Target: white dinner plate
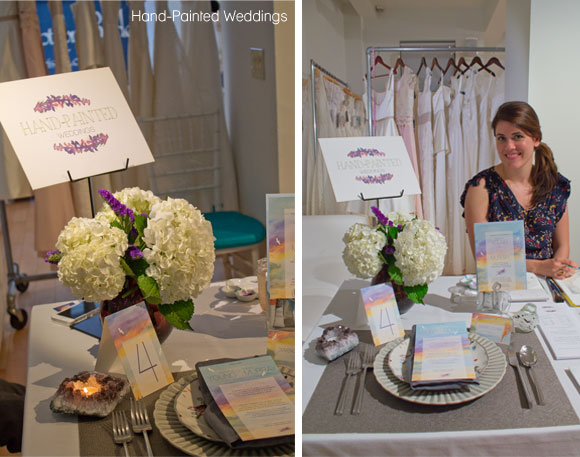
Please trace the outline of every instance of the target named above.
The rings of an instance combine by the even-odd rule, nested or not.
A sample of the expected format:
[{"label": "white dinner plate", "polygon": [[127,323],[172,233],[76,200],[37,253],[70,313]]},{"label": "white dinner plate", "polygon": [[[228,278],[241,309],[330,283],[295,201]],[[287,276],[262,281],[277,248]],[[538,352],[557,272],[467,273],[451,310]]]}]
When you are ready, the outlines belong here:
[{"label": "white dinner plate", "polygon": [[153,414],[156,425],[163,437],[174,446],[187,454],[202,457],[215,457],[219,456],[228,457],[246,457],[259,455],[266,457],[274,456],[285,457],[294,456],[294,445],[282,445],[269,447],[245,449],[233,449],[222,443],[208,440],[195,434],[181,423],[175,411],[174,405],[175,399],[185,386],[191,383],[197,376],[192,374],[173,383],[163,391],[156,402]]},{"label": "white dinner plate", "polygon": [[[188,379],[193,378],[191,382],[185,385],[179,393],[175,397],[174,404],[175,412],[180,422],[195,434],[211,441],[223,442],[221,439],[207,423],[204,416],[205,406],[203,403],[203,398],[199,389],[199,380],[194,376],[187,376]],[[196,400],[194,401],[192,394],[192,390],[194,391]]]},{"label": "white dinner plate", "polygon": [[[394,375],[402,381],[408,383],[409,381],[405,375],[408,371],[407,365],[410,361],[409,338],[407,338],[394,348],[390,353],[388,359],[389,367]],[[483,346],[473,338],[474,334],[470,333],[469,336],[470,343],[473,355],[474,369],[478,376],[486,369],[488,362],[487,352]]]},{"label": "white dinner plate", "polygon": [[492,390],[501,380],[505,374],[507,365],[506,359],[502,351],[495,343],[480,335],[474,333],[473,340],[484,348],[488,357],[488,363],[485,371],[478,376],[479,384],[469,384],[464,390],[456,389],[440,391],[412,390],[409,384],[400,379],[391,371],[388,362],[390,352],[402,342],[405,338],[399,338],[390,342],[381,349],[374,362],[374,375],[381,386],[394,396],[410,402],[429,405],[448,405],[461,403],[473,400],[482,396]]}]

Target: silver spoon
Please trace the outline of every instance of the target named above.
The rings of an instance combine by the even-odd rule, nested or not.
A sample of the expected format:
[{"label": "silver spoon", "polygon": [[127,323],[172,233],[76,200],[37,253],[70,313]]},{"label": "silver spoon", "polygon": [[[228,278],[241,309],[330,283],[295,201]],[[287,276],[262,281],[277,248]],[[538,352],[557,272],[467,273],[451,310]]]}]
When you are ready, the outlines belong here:
[{"label": "silver spoon", "polygon": [[535,375],[533,368],[537,361],[537,354],[531,346],[523,345],[520,349],[519,354],[519,358],[522,365],[529,369],[531,380],[534,385],[538,398],[538,405],[544,405],[544,399]]}]

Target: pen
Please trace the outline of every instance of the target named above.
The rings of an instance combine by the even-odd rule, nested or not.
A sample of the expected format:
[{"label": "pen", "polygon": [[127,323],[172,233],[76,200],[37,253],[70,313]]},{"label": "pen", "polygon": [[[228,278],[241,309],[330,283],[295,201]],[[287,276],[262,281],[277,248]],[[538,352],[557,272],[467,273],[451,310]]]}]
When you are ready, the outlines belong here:
[{"label": "pen", "polygon": [[575,305],[572,301],[559,285],[552,279],[554,278],[548,278],[552,283],[555,288],[560,295],[568,304],[568,305],[573,307],[577,307],[579,305]]},{"label": "pen", "polygon": [[555,302],[559,303],[564,301],[564,299],[561,294],[560,294],[553,281],[551,278],[547,277],[546,281],[549,287],[553,298]]}]

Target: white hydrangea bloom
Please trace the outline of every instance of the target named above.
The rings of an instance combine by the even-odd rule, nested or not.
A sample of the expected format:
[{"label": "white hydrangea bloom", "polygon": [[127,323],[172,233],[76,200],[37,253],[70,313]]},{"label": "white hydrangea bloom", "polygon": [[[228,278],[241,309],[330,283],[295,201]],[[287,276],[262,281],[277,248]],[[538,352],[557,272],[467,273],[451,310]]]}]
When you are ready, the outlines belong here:
[{"label": "white hydrangea bloom", "polygon": [[203,216],[200,211],[185,200],[170,198],[166,201],[161,201],[153,205],[149,215],[148,225],[144,232],[143,239],[149,248],[143,250],[144,257],[150,265],[145,274],[155,279],[160,289],[162,303],[171,303],[181,300],[187,300],[195,297],[209,285],[212,277],[215,258],[214,239],[211,224]]},{"label": "white hydrangea bloom", "polygon": [[[150,211],[153,205],[163,200],[156,196],[150,190],[143,190],[137,187],[132,188],[126,188],[113,194],[116,199],[138,214],[145,213],[149,214]],[[103,203],[101,210],[95,215],[95,219],[109,223],[116,217],[113,211],[107,203]]]},{"label": "white hydrangea bloom", "polygon": [[395,226],[400,225],[404,225],[408,222],[409,222],[415,218],[416,217],[412,215],[407,213],[395,211],[394,211],[387,213],[385,216],[391,221],[392,221]]},{"label": "white hydrangea bloom", "polygon": [[58,269],[58,277],[63,284],[69,287],[75,296],[91,301],[99,301],[111,299],[117,296],[122,289],[125,281],[125,274],[120,263],[120,259],[124,254],[128,246],[127,236],[122,230],[110,227],[105,223],[93,219],[79,218],[72,218],[59,235],[56,246],[62,254]]},{"label": "white hydrangea bloom", "polygon": [[386,243],[386,238],[383,233],[365,224],[356,223],[346,232],[343,238],[346,246],[343,252],[343,259],[348,270],[356,276],[364,279],[373,277],[379,272],[382,267],[383,263],[379,256],[379,252],[382,250]]},{"label": "white hydrangea bloom", "polygon": [[407,223],[394,242],[395,265],[400,269],[404,285],[409,286],[421,285],[431,283],[442,274],[447,246],[444,236],[435,228],[431,222],[417,219]]}]

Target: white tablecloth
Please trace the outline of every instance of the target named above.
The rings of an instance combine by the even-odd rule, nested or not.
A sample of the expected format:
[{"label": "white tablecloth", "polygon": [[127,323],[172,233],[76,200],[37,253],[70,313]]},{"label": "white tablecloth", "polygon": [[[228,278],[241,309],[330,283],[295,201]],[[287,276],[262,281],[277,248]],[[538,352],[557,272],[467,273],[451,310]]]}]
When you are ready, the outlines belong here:
[{"label": "white tablecloth", "polygon": [[[302,455],[369,456],[381,455],[398,456],[550,456],[580,455],[580,426],[551,427],[546,423],[546,427],[538,428],[458,432],[378,434],[309,434],[302,432]],[[357,316],[358,291],[370,282],[354,279],[345,269],[340,269],[342,248],[336,241],[327,249],[319,243],[323,234],[330,240],[340,240],[345,231],[353,222],[352,216],[309,216],[303,224],[303,264],[308,266],[309,275],[303,274],[303,293],[305,297],[312,295],[324,284],[326,288],[326,297],[332,293],[331,298],[324,301],[324,310],[311,311],[310,316],[321,315],[317,322],[304,322],[303,331],[306,336],[303,345],[302,382],[302,405],[305,410],[326,366],[312,351],[315,341],[322,333],[324,325],[335,323],[353,326]],[[463,319],[469,324],[474,309],[461,305],[455,305],[450,302],[448,288],[457,283],[459,277],[443,277],[431,284],[425,300],[427,305],[416,305],[401,317],[405,328],[410,329],[413,324]],[[538,336],[576,413],[580,418],[580,394],[567,370],[572,367],[580,367],[580,360],[553,360],[539,331]],[[323,275],[328,265],[333,265],[336,271],[343,272],[334,276],[333,281],[325,281]],[[322,258],[309,254],[318,250],[326,253]],[[523,304],[512,304],[512,311],[518,310]]]},{"label": "white tablecloth", "polygon": [[[98,350],[98,340],[92,337],[54,322],[51,318],[55,304],[33,306],[30,327],[30,334],[28,350],[28,368],[22,453],[26,456],[72,456],[79,455],[78,425],[76,417],[53,414],[49,408],[50,399],[63,379],[84,370],[93,370]],[[267,334],[265,317],[257,300],[247,303],[227,298],[218,291],[222,283],[215,283],[195,300],[195,314],[191,322],[194,332],[174,330],[162,347],[173,372],[192,370],[198,361],[225,357],[238,358],[266,354]]]}]

